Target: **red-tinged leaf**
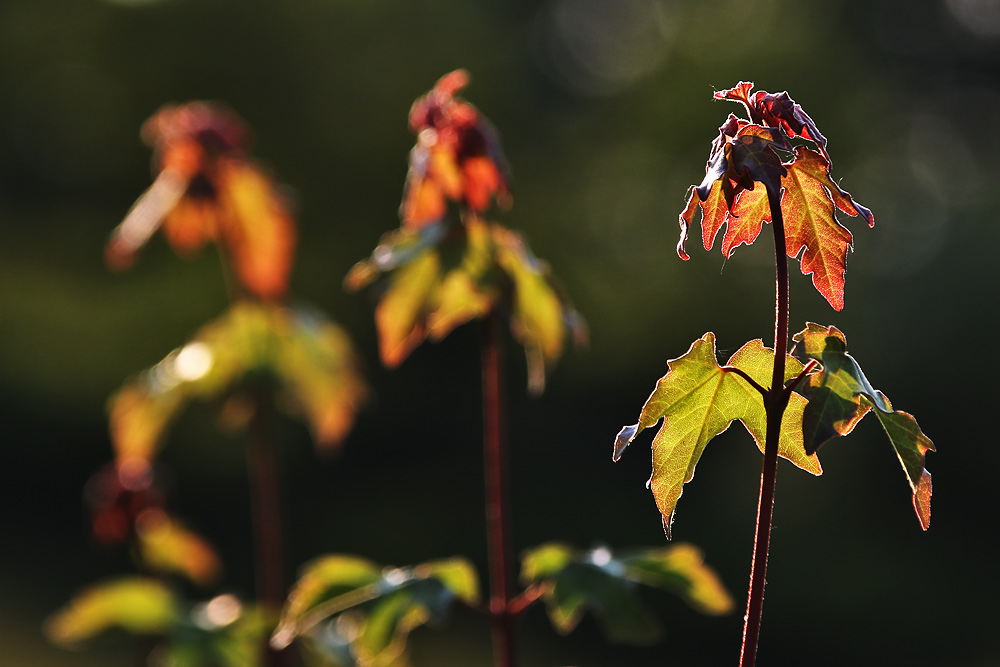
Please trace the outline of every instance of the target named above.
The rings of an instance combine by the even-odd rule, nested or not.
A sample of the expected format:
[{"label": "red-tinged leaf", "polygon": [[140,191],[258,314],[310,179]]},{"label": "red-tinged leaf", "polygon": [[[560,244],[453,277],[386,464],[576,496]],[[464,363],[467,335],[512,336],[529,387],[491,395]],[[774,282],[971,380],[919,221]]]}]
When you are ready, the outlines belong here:
[{"label": "red-tinged leaf", "polygon": [[796,148],[794,161],[787,166],[788,174],[782,181],[785,193],[781,203],[785,229],[787,255],[798,258],[800,252],[801,273],[812,276],[812,283],[836,311],[842,310],[844,303],[844,287],[847,253],[852,247],[852,234],[836,220],[834,202],[830,197],[828,188],[833,187],[829,177],[829,162],[820,154],[800,146]]},{"label": "red-tinged leaf", "polygon": [[827,140],[820,132],[811,118],[805,112],[800,105],[794,102],[786,92],[771,94],[759,90],[753,97],[752,104],[759,112],[764,124],[773,127],[780,127],[791,137],[802,137],[814,142],[822,155],[830,162],[830,158],[826,150]]},{"label": "red-tinged leaf", "polygon": [[741,128],[736,136],[729,144],[728,160],[730,164],[729,179],[739,186],[737,192],[754,189],[754,183],[761,183],[774,197],[780,192],[781,180],[786,174],[786,170],[772,147],[777,146],[781,148],[784,141],[780,134],[770,129],[754,125],[748,125]]},{"label": "red-tinged leaf", "polygon": [[809,322],[807,328],[792,337],[796,344],[795,351],[798,355],[814,359],[822,364],[822,371],[810,375],[809,380],[801,390],[809,399],[809,405],[803,419],[803,431],[807,449],[814,450],[831,437],[848,434],[860,419],[869,412],[874,412],[882,425],[904,470],[913,493],[913,504],[922,527],[926,530],[930,520],[931,477],[924,467],[926,451],[935,451],[933,443],[923,434],[912,415],[895,410],[885,395],[873,388],[858,364],[846,351],[846,337],[834,327],[825,327]]},{"label": "red-tinged leaf", "polygon": [[754,86],[753,82],[745,82],[741,81],[733,88],[721,91],[716,91],[713,95],[714,99],[739,102],[743,105],[751,119],[755,122],[759,120],[756,116],[756,108],[750,100],[750,92]]},{"label": "red-tinged leaf", "polygon": [[677,248],[678,255],[684,260],[691,258],[686,251],[685,246],[696,208],[700,208],[702,214],[701,223],[704,248],[709,251],[713,245],[718,232],[726,222],[728,215],[728,208],[722,186],[723,181],[719,179],[712,184],[704,201],[699,197],[698,189],[694,187],[689,189],[689,197],[684,210],[679,217],[679,223],[681,232]]},{"label": "red-tinged leaf", "polygon": [[[681,357],[668,362],[669,371],[658,383],[643,407],[637,424],[624,427],[617,436],[613,458],[617,460],[639,431],[654,425],[662,419],[662,425],[653,440],[653,471],[649,484],[661,513],[668,538],[675,508],[684,484],[692,479],[695,467],[708,441],[727,429],[733,420],[740,419],[762,449],[766,430],[766,413],[761,395],[741,377],[720,367],[716,359],[714,334],[708,332]],[[818,460],[805,454],[800,431],[790,427],[792,420],[800,419],[802,402],[796,401],[797,406],[786,410],[787,426],[783,428],[779,454],[814,474],[821,473]],[[758,380],[768,381],[773,354],[759,340],[749,343],[735,353],[728,363]],[[786,380],[803,367],[789,357]]]},{"label": "red-tinged leaf", "polygon": [[763,188],[757,188],[753,190],[743,190],[737,199],[733,209],[727,217],[727,229],[723,239],[722,252],[728,259],[737,247],[742,244],[752,245],[760,234],[763,224],[772,222],[767,191]]},{"label": "red-tinged leaf", "polygon": [[468,72],[457,70],[441,78],[431,91],[414,102],[410,112],[410,128],[417,136],[417,145],[411,152],[409,169],[401,207],[403,227],[418,229],[445,216],[448,200],[460,204],[473,213],[485,213],[494,199],[504,206],[510,204],[509,175],[496,132],[475,107],[455,95],[468,84]]}]

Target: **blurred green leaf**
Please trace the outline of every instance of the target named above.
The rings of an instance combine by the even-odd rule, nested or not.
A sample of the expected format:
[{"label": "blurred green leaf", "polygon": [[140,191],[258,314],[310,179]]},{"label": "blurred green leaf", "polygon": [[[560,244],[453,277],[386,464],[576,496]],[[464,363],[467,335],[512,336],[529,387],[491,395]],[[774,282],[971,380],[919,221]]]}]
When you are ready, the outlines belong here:
[{"label": "blurred green leaf", "polygon": [[533,255],[520,235],[496,223],[487,222],[475,216],[468,216],[461,225],[448,226],[444,221],[422,230],[400,229],[385,235],[371,257],[356,264],[345,279],[345,288],[353,291],[374,281],[379,274],[386,274],[375,317],[379,335],[380,355],[384,364],[390,367],[398,365],[426,338],[441,340],[458,326],[496,311],[507,315],[512,334],[524,346],[528,362],[530,391],[538,394],[544,387],[546,371],[561,355],[568,332],[578,346],[586,345],[587,329],[583,320],[553,283],[548,266]]},{"label": "blurred green leaf", "polygon": [[163,583],[153,579],[138,577],[124,577],[93,585],[77,594],[68,604],[50,617],[45,624],[45,633],[51,641],[64,646],[71,646],[114,628],[119,628],[131,633],[141,635],[166,635],[180,617],[180,605],[174,593]]},{"label": "blurred green leaf", "polygon": [[307,566],[291,592],[280,622],[271,639],[272,646],[281,648],[300,638],[304,639],[309,650],[336,664],[370,667],[387,667],[406,664],[405,652],[408,633],[426,622],[441,622],[456,598],[472,605],[479,601],[478,582],[474,568],[466,560],[459,558],[429,562],[409,568],[379,568],[369,561],[354,557],[333,555],[322,558]]},{"label": "blurred green leaf", "polygon": [[340,442],[352,424],[355,413],[367,392],[350,341],[342,329],[315,311],[301,308],[293,309],[265,303],[244,301],[235,303],[220,318],[202,328],[191,341],[124,386],[110,401],[110,428],[119,466],[143,467],[155,453],[165,430],[184,406],[196,399],[227,407],[223,414],[238,425],[247,419],[246,408],[262,382],[270,383],[276,389],[279,408],[292,415],[306,419],[319,446],[333,446]]},{"label": "blurred green leaf", "polygon": [[690,545],[682,544],[662,549],[641,550],[617,557],[605,547],[584,552],[560,543],[549,543],[527,551],[522,558],[522,583],[543,585],[543,596],[550,619],[558,631],[565,634],[573,630],[588,609],[596,613],[609,640],[630,643],[648,643],[658,638],[661,629],[643,605],[637,591],[637,584],[663,589],[679,595],[696,609],[704,613],[723,614],[732,610],[732,601],[716,574],[704,564],[700,552]]},{"label": "blurred green leaf", "polygon": [[158,647],[156,664],[166,667],[257,667],[263,663],[263,646],[274,623],[273,614],[265,612],[258,606],[245,606],[233,595],[225,594],[194,606],[189,616],[183,618],[174,628],[169,638]]},{"label": "blurred green leaf", "polygon": [[137,519],[136,526],[137,545],[143,566],[155,572],[167,574],[181,574],[196,584],[207,586],[217,579],[221,570],[221,563],[214,549],[201,537],[161,510],[150,509],[141,513]]}]

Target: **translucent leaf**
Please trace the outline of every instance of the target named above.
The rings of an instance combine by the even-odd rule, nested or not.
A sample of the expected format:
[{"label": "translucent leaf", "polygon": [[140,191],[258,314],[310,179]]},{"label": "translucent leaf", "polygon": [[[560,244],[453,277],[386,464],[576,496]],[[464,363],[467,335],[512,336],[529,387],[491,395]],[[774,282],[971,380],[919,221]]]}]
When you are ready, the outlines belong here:
[{"label": "translucent leaf", "polygon": [[863,416],[873,409],[888,436],[912,490],[914,508],[923,529],[928,529],[930,520],[931,474],[924,469],[926,451],[936,451],[933,443],[920,429],[913,415],[894,409],[885,395],[873,388],[857,362],[846,351],[846,336],[833,326],[826,327],[810,322],[805,329],[792,337],[796,344],[793,351],[801,356],[813,359],[823,364],[821,371],[811,374],[801,390],[810,400],[803,417],[803,432],[807,449],[813,451],[833,437],[848,434]]},{"label": "translucent leaf", "polygon": [[[658,383],[643,407],[637,424],[624,427],[617,436],[613,458],[617,460],[638,433],[662,420],[662,425],[653,440],[653,470],[649,484],[661,513],[668,538],[675,508],[684,484],[693,478],[696,464],[709,441],[727,429],[733,420],[741,420],[762,450],[766,432],[766,413],[761,395],[742,378],[720,367],[716,358],[714,334],[708,333],[692,345],[686,355],[668,362],[669,371]],[[799,429],[790,427],[799,420],[804,404],[799,398],[791,401],[783,419],[782,435],[778,454],[813,474],[821,474],[818,459],[805,453]],[[773,353],[756,340],[748,343],[731,357],[728,365],[741,369],[763,386],[769,384]],[[803,366],[791,358],[786,358],[786,380],[794,376]]]},{"label": "translucent leaf", "polygon": [[161,635],[167,633],[180,616],[179,604],[172,591],[161,582],[151,579],[136,577],[128,577],[97,584],[80,592],[65,606],[48,619],[45,624],[45,632],[49,639],[60,645],[70,646],[91,638],[113,628],[119,628],[134,634],[145,635]]},{"label": "translucent leaf", "polygon": [[[842,310],[844,303],[844,279],[847,253],[851,249],[852,235],[837,221],[836,210],[851,216],[861,216],[871,226],[875,224],[871,212],[859,204],[830,177],[831,160],[826,150],[826,140],[806,113],[785,92],[774,95],[761,91],[751,94],[752,83],[740,82],[735,88],[715,93],[715,98],[741,102],[747,111],[750,121],[730,115],[713,144],[704,179],[691,193],[679,219],[681,230],[678,253],[683,260],[688,258],[684,246],[697,207],[702,210],[702,229],[705,248],[710,250],[722,225],[729,225],[721,249],[728,258],[740,244],[752,244],[760,234],[762,223],[771,222],[769,199],[780,198],[788,256],[800,259],[802,274],[811,275],[813,284],[835,310]],[[788,139],[803,138],[814,142],[819,152],[801,145],[793,147]],[[793,161],[782,163],[774,148],[784,153],[794,152]],[[755,182],[764,184],[763,190],[754,187]]]}]

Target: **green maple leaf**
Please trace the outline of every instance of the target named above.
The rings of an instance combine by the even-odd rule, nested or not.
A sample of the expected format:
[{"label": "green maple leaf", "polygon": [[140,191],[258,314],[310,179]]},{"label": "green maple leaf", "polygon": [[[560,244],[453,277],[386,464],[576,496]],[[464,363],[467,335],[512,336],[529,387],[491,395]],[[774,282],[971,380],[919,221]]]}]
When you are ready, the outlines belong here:
[{"label": "green maple leaf", "polygon": [[920,429],[913,415],[894,409],[887,397],[871,385],[856,360],[846,352],[846,337],[837,328],[808,323],[806,329],[792,336],[796,344],[795,351],[798,355],[816,360],[823,366],[821,372],[811,374],[802,391],[809,399],[802,421],[803,439],[806,451],[813,452],[833,437],[847,435],[867,412],[873,411],[887,434],[906,475],[913,494],[913,505],[923,529],[928,529],[930,520],[931,476],[924,467],[926,451],[936,451],[933,443]]},{"label": "green maple leaf", "polygon": [[[763,451],[766,429],[766,414],[761,394],[744,379],[727,368],[738,368],[762,386],[769,383],[774,353],[758,339],[747,343],[730,358],[727,367],[720,367],[716,358],[714,333],[707,333],[692,345],[686,355],[668,362],[669,371],[659,381],[643,407],[637,423],[623,428],[617,436],[613,457],[616,461],[639,432],[664,420],[652,443],[653,469],[649,484],[663,519],[668,538],[675,508],[684,484],[693,478],[695,467],[709,441],[726,430],[734,420],[740,419]],[[802,396],[793,393],[783,418],[778,454],[805,470],[817,475],[822,472],[818,459],[805,451],[800,425],[806,402]],[[802,372],[803,364],[786,354],[786,381]]]},{"label": "green maple leaf", "polygon": [[[852,249],[852,235],[836,220],[836,211],[864,218],[871,227],[875,224],[871,212],[859,204],[829,176],[832,163],[826,150],[826,140],[808,115],[785,92],[774,95],[761,91],[751,94],[752,83],[741,82],[737,87],[714,94],[716,98],[743,103],[751,120],[747,121],[731,115],[721,127],[719,137],[715,140],[702,183],[691,190],[685,207],[679,217],[681,235],[677,250],[682,259],[689,259],[684,246],[696,210],[700,208],[703,240],[706,250],[711,249],[721,228],[727,226],[721,252],[728,258],[739,245],[753,243],[759,235],[763,224],[771,220],[768,198],[779,198],[786,236],[786,249],[789,257],[799,258],[802,274],[811,275],[813,284],[836,311],[844,306],[844,279],[847,253]],[[794,137],[813,141],[818,151],[789,143]],[[790,161],[782,162],[778,153],[795,153]],[[764,189],[754,187],[755,183],[764,184]]]},{"label": "green maple leaf", "polygon": [[542,586],[542,594],[550,619],[559,633],[567,634],[576,628],[586,611],[590,610],[597,616],[606,636],[613,641],[642,644],[659,638],[660,627],[645,607],[639,594],[639,585],[656,588],[677,594],[693,608],[705,614],[720,615],[729,613],[733,607],[733,601],[715,571],[704,562],[701,552],[694,546],[682,543],[663,548],[645,549],[614,553],[606,547],[583,551],[562,543],[548,543],[528,550],[522,555],[522,583]]}]

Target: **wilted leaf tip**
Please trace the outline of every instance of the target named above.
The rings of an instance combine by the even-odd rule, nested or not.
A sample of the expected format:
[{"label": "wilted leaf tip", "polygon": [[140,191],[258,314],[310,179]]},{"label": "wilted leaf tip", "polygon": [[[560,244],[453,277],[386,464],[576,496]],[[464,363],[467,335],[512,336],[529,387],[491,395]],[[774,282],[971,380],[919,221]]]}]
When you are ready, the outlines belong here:
[{"label": "wilted leaf tip", "polygon": [[623,427],[616,436],[613,454],[613,461],[616,462],[620,459],[621,455],[637,434],[639,429],[639,424],[636,424]]}]

